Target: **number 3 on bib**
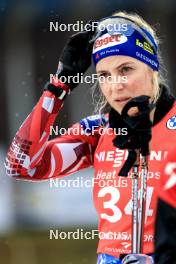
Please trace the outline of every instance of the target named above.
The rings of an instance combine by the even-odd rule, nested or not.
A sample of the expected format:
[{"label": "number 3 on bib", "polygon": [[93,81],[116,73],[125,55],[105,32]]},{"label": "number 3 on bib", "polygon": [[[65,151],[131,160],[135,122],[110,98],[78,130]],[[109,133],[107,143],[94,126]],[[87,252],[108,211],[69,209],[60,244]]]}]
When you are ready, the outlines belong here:
[{"label": "number 3 on bib", "polygon": [[[114,223],[118,221],[122,218],[122,211],[118,208],[117,204],[120,198],[120,193],[118,189],[114,187],[110,186],[112,187],[105,187],[100,190],[98,194],[98,197],[103,197],[107,194],[110,194],[111,196],[109,201],[103,202],[103,205],[104,209],[111,209],[113,213],[113,215],[109,215],[105,213],[102,213],[100,214],[101,218],[105,219],[112,223]],[[152,216],[154,210],[150,209],[151,200],[152,200],[153,187],[147,187],[147,192],[146,211],[145,222],[147,221],[147,217],[150,216]],[[126,215],[131,215],[132,213],[132,199],[130,199],[126,206],[125,205],[124,211]]]},{"label": "number 3 on bib", "polygon": [[108,220],[110,222],[115,223],[115,222],[120,220],[122,216],[122,212],[121,211],[116,205],[120,198],[120,194],[119,190],[114,187],[105,187],[101,189],[98,194],[98,197],[103,197],[107,194],[110,194],[111,196],[110,200],[106,202],[103,203],[104,207],[104,209],[111,209],[113,211],[113,215],[111,216],[107,215],[109,214],[103,213],[101,214],[101,218]]}]

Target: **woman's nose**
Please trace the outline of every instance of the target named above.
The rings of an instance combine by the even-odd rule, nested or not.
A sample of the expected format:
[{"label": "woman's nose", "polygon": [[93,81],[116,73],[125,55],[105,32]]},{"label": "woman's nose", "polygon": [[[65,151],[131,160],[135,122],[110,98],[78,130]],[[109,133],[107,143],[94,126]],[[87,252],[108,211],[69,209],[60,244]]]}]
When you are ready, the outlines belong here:
[{"label": "woman's nose", "polygon": [[124,84],[122,79],[121,76],[115,75],[110,76],[112,77],[111,84],[111,89],[116,91],[117,90],[118,91],[123,89],[124,88]]}]

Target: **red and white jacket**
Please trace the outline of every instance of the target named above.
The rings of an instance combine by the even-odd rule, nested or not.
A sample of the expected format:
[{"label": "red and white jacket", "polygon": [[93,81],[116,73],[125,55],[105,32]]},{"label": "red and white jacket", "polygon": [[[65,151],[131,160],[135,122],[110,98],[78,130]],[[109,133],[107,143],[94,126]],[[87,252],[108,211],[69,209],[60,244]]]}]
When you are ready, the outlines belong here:
[{"label": "red and white jacket", "polygon": [[[72,127],[68,134],[63,136],[59,136],[52,140],[48,140],[51,128],[55,120],[62,105],[62,101],[57,98],[49,91],[45,91],[31,113],[24,122],[18,131],[9,149],[5,163],[7,174],[12,177],[31,181],[38,181],[66,176],[83,169],[93,166],[95,171],[94,176],[94,189],[93,193],[95,206],[99,220],[99,226],[100,238],[97,252],[106,253],[117,257],[122,253],[131,253],[131,247],[131,172],[128,178],[119,177],[118,173],[127,158],[127,151],[118,149],[114,147],[112,141],[115,136],[108,133],[102,133],[102,127],[108,127],[108,115],[88,117],[83,119]],[[144,253],[153,253],[154,222],[156,206],[158,184],[160,180],[160,167],[166,156],[173,146],[173,142],[176,142],[176,134],[172,126],[171,118],[176,115],[176,103],[173,104],[169,111],[165,114],[163,118],[153,126],[152,130],[151,151],[149,159],[149,166],[146,209],[144,239]],[[73,128],[80,130],[80,133],[75,134]]]}]

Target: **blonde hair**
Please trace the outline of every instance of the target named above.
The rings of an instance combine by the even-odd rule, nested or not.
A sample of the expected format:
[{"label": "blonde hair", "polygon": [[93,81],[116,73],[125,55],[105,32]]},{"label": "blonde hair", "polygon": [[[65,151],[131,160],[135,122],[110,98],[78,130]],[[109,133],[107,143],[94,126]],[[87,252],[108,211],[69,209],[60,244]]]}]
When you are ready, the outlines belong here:
[{"label": "blonde hair", "polygon": [[[160,47],[161,41],[156,34],[156,30],[143,19],[142,17],[135,13],[128,13],[125,11],[120,11],[112,14],[112,16],[120,16],[131,20],[138,26],[145,29],[151,34],[154,39],[155,43],[156,43],[158,48],[158,52],[157,53],[160,66],[159,71],[153,71],[153,85],[154,91],[153,100],[155,103],[158,99],[160,95],[160,85],[163,84],[167,86],[167,81],[165,77],[167,72],[165,67],[164,66],[163,61],[161,56]],[[97,91],[97,87],[98,81],[92,88],[92,92],[93,102],[95,106],[94,113],[98,113],[101,114],[102,112],[106,112],[106,111],[109,107],[109,105],[106,99],[102,93],[100,88],[98,84],[98,94]]]}]

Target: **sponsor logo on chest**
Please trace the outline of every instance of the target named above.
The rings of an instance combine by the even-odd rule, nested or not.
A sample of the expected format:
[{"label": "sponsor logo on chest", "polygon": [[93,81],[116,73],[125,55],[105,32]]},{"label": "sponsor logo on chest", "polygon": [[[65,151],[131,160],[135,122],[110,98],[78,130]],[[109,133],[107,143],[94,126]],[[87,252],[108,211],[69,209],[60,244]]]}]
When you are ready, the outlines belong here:
[{"label": "sponsor logo on chest", "polygon": [[[98,163],[106,162],[110,163],[114,163],[111,165],[114,167],[118,167],[122,166],[123,162],[126,160],[127,160],[128,155],[128,151],[127,150],[123,150],[116,148],[115,150],[107,151],[101,151],[95,154],[95,158]],[[163,161],[166,157],[168,152],[167,151],[159,150],[157,151],[151,150],[149,158],[150,161]]]}]

